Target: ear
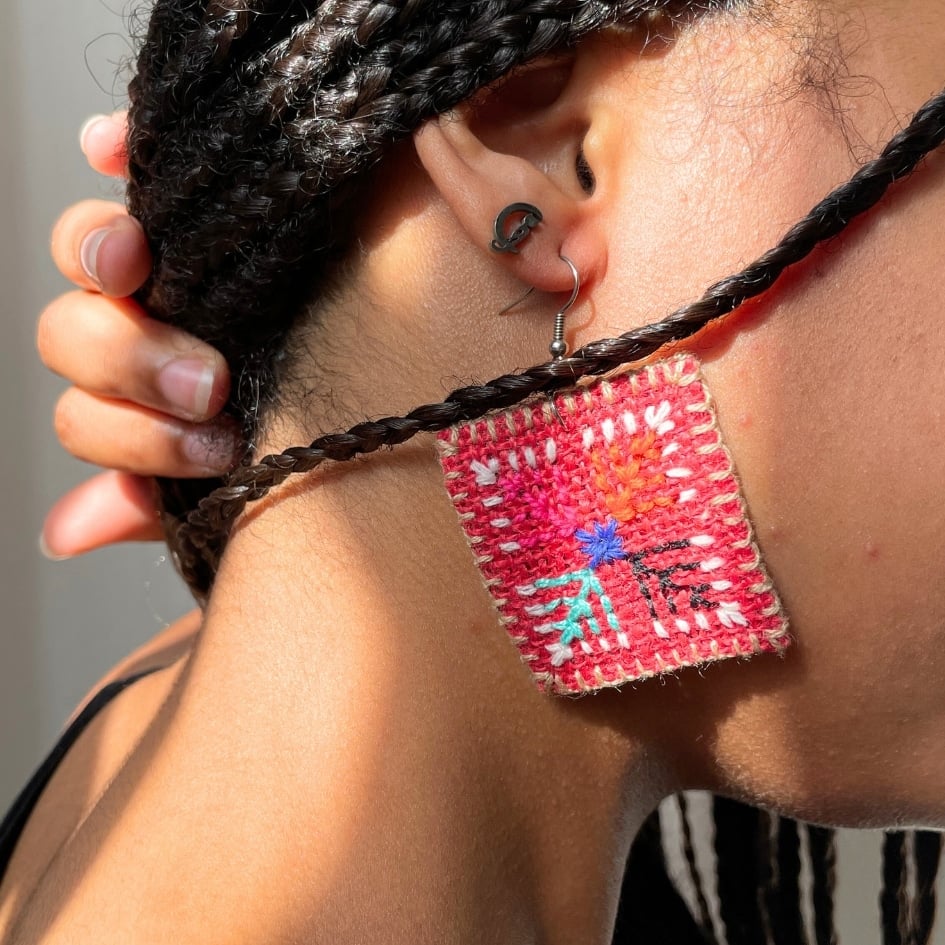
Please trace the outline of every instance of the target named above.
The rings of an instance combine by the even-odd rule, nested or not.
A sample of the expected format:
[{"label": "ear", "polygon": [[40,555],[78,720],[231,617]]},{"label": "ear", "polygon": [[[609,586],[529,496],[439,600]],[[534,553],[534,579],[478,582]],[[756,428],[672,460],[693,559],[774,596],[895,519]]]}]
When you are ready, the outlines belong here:
[{"label": "ear", "polygon": [[[574,278],[562,255],[574,261],[584,288],[603,275],[606,241],[600,237],[594,203],[585,185],[592,175],[578,173],[583,141],[590,124],[585,97],[569,86],[570,64],[546,63],[508,80],[472,102],[427,123],[415,136],[415,146],[423,167],[471,241],[523,283],[549,293],[571,292]],[[543,218],[515,253],[499,254],[492,249],[497,218],[504,208],[517,203],[532,204],[541,211]],[[522,221],[519,215],[508,224],[510,229]]]}]

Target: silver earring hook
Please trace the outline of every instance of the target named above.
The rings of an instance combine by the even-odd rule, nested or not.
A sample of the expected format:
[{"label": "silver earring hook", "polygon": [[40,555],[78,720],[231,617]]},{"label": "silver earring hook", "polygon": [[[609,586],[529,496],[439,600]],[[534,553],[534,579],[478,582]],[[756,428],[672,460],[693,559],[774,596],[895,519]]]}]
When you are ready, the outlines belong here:
[{"label": "silver earring hook", "polygon": [[556,315],[555,320],[554,339],[549,348],[553,360],[560,360],[568,354],[568,345],[564,338],[565,318],[568,312],[574,305],[580,293],[581,287],[581,280],[579,271],[573,261],[567,257],[560,254],[559,258],[569,266],[574,280],[574,286],[571,296],[568,301]]}]

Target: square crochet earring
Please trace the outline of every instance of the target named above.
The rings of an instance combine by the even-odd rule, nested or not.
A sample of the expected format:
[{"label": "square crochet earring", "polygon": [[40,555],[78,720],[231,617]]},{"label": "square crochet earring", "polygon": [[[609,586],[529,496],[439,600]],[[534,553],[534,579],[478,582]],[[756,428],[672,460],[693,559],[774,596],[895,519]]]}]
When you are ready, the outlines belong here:
[{"label": "square crochet earring", "polygon": [[641,369],[459,425],[439,435],[439,449],[447,486],[473,554],[503,622],[540,689],[563,694],[579,694],[722,659],[783,650],[789,642],[786,618],[761,560],[729,453],[722,443],[713,405],[694,356],[681,355]]}]

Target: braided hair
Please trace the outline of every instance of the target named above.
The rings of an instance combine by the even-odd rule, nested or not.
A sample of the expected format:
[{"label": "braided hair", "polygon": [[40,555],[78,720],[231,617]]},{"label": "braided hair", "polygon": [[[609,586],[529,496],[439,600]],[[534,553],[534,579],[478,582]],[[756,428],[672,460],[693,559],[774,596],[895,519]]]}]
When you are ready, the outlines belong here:
[{"label": "braided hair", "polygon": [[[357,193],[390,144],[533,57],[557,50],[612,22],[642,19],[651,13],[716,10],[740,0],[701,0],[695,3],[643,0],[327,0],[314,7],[299,0],[157,0],[130,89],[130,209],[143,223],[155,256],[155,272],[140,297],[152,315],[177,325],[221,349],[239,379],[230,406],[248,434],[277,389],[278,371],[289,333],[346,247]],[[326,460],[341,461],[470,419],[647,356],[668,342],[684,339],[770,287],[785,269],[843,230],[945,139],[945,92],[926,104],[880,154],[821,202],[772,249],[744,270],[712,286],[703,298],[654,325],[587,346],[565,359],[454,392],[442,403],[418,408],[407,415],[366,423],[238,469],[226,482],[162,482],[166,531],[177,565],[200,600],[207,596],[233,524],[248,503],[261,498],[291,475],[310,471]]]},{"label": "braided hair", "polygon": [[[331,289],[331,275],[348,250],[366,177],[395,142],[531,59],[571,46],[584,36],[619,21],[625,24],[665,15],[679,17],[746,4],[746,0],[331,0],[315,4],[302,0],[156,0],[130,87],[129,208],[145,227],[156,265],[139,298],[153,316],[181,327],[220,349],[238,378],[229,406],[251,443],[259,416],[274,402],[292,328]],[[220,491],[216,482],[161,482],[165,528],[177,566],[199,599],[207,597],[232,525],[247,502],[260,497],[291,473],[310,470],[324,458],[345,459],[473,415],[470,399],[489,409],[527,395],[524,387],[520,397],[485,391],[408,419],[365,426],[318,445],[315,452],[292,451],[252,472],[245,467]],[[573,360],[560,379],[568,383],[582,372]]]},{"label": "braided hair", "polygon": [[[609,24],[643,22],[654,16],[682,17],[753,5],[751,0],[155,0],[130,87],[129,208],[145,227],[156,265],[139,298],[151,315],[182,328],[219,348],[238,377],[228,408],[251,442],[259,418],[276,396],[292,330],[309,308],[331,291],[332,276],[348,250],[365,180],[395,142],[535,57],[564,49]],[[717,282],[699,299],[653,325],[586,346],[567,358],[451,393],[443,402],[318,438],[313,444],[242,465],[224,481],[161,481],[163,521],[177,566],[200,601],[208,596],[232,526],[244,509],[294,474],[308,472],[328,460],[344,461],[557,389],[649,355],[667,343],[684,339],[770,288],[780,275],[877,203],[892,184],[912,172],[927,153],[945,142],[944,92],[928,102],[878,156],[822,201],[775,246],[741,272]],[[794,944],[806,941],[801,906],[801,835],[797,824],[720,799],[714,809],[720,920],[715,921],[697,868],[686,802],[680,802],[687,867],[697,897],[694,915],[666,871],[658,811],[639,835],[629,858],[614,941],[716,943],[718,926],[730,942]],[[885,943],[927,943],[935,911],[934,885],[942,844],[933,834],[893,834],[885,844],[881,915]],[[816,945],[835,943],[833,927],[834,852],[831,831],[807,827]],[[907,896],[906,849],[915,863],[915,896]]]}]

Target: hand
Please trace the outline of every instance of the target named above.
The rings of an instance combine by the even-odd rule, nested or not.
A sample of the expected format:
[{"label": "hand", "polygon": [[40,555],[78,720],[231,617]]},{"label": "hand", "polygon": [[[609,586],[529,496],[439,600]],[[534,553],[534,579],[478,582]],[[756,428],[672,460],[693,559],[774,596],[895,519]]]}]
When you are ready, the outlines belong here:
[{"label": "hand", "polygon": [[[230,382],[226,364],[218,352],[190,336],[147,317],[129,296],[145,282],[152,263],[143,231],[120,204],[87,200],[68,209],[55,225],[51,252],[58,268],[79,290],[60,295],[40,316],[37,345],[44,364],[74,384],[59,400],[55,415],[56,431],[64,447],[76,457],[114,470],[95,476],[59,500],[47,516],[43,531],[43,548],[50,557],[69,557],[114,542],[160,538],[151,475],[194,478],[221,474],[231,467],[238,447],[238,434],[231,422],[212,419],[226,402]],[[93,169],[115,177],[125,173],[125,115],[95,118],[82,129],[82,148]]]}]

